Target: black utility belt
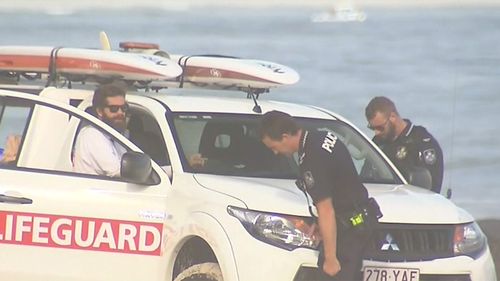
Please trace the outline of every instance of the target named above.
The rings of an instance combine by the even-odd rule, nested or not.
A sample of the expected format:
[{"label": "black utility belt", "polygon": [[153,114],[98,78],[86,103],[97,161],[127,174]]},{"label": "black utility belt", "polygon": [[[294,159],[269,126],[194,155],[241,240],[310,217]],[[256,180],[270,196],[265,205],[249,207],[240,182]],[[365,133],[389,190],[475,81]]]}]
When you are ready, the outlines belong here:
[{"label": "black utility belt", "polygon": [[342,225],[349,227],[349,228],[354,227],[359,227],[364,225],[368,220],[375,221],[382,217],[383,215],[380,210],[380,208],[378,204],[374,198],[370,198],[363,204],[359,204],[353,212],[346,212],[342,213],[338,217]]}]

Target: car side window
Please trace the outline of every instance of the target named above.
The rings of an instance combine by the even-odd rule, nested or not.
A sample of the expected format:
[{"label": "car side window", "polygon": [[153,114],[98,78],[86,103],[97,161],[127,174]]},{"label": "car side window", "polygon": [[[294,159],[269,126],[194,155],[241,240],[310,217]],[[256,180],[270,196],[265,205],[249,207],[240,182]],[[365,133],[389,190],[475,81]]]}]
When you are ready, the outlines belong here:
[{"label": "car side window", "polygon": [[72,137],[80,120],[78,117],[72,115],[68,112],[63,111],[47,104],[30,101],[23,101],[32,110],[26,120],[26,127],[22,136],[23,142],[18,157],[16,165],[19,168],[26,168],[42,170],[68,172],[72,172],[71,151]]},{"label": "car side window", "polygon": [[135,105],[131,105],[127,126],[129,134],[129,139],[145,153],[149,155],[157,164],[163,167],[171,165],[171,164],[164,138],[162,135],[160,127],[153,115],[146,110]]},{"label": "car side window", "polygon": [[[76,172],[73,161],[73,150],[76,137],[79,131],[86,127],[98,132],[105,138],[121,147],[124,153],[127,149],[114,137],[69,112],[45,104],[9,97],[0,99],[0,146],[2,154],[1,159],[2,167],[25,169],[30,169],[81,174],[86,172]],[[118,176],[120,163],[118,161]]]},{"label": "car side window", "polygon": [[20,147],[22,142],[22,137],[26,128],[30,114],[32,109],[32,105],[28,103],[21,103],[9,98],[1,98],[0,101],[0,166],[15,166],[18,159]]}]

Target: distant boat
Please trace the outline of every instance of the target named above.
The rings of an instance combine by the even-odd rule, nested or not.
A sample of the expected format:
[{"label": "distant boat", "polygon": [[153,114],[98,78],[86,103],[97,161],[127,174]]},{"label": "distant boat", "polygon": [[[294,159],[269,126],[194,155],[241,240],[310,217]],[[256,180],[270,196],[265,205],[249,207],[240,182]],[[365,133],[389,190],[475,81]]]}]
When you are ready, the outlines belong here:
[{"label": "distant boat", "polygon": [[365,21],[367,17],[366,13],[350,5],[347,6],[334,7],[327,11],[323,12],[312,15],[311,20],[313,22],[361,22]]}]

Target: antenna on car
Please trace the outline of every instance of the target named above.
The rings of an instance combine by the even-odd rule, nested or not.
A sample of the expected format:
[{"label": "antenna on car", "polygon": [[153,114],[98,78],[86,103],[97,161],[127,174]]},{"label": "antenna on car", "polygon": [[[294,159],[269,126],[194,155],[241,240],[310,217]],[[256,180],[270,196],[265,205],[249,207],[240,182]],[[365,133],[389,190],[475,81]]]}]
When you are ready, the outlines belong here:
[{"label": "antenna on car", "polygon": [[247,93],[247,98],[249,98],[251,97],[254,102],[253,112],[258,113],[262,113],[262,110],[260,106],[257,102],[257,100],[260,95],[261,94],[269,91],[269,89],[253,88],[249,86],[249,87],[245,89],[241,89]]}]

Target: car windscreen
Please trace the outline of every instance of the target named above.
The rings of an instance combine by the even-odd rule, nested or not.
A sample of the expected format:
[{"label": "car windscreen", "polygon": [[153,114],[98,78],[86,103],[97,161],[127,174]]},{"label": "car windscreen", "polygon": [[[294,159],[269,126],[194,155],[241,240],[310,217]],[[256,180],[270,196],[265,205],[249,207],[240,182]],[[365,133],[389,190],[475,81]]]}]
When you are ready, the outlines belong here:
[{"label": "car windscreen", "polygon": [[[249,115],[202,113],[173,113],[173,121],[182,163],[185,171],[190,172],[233,176],[287,179],[295,179],[298,174],[297,153],[292,157],[276,155],[261,143],[258,133],[259,116]],[[400,180],[393,170],[368,141],[349,125],[338,120],[295,118],[303,128],[310,131],[332,131],[347,146],[359,175],[365,183],[389,183],[400,184]]]}]

